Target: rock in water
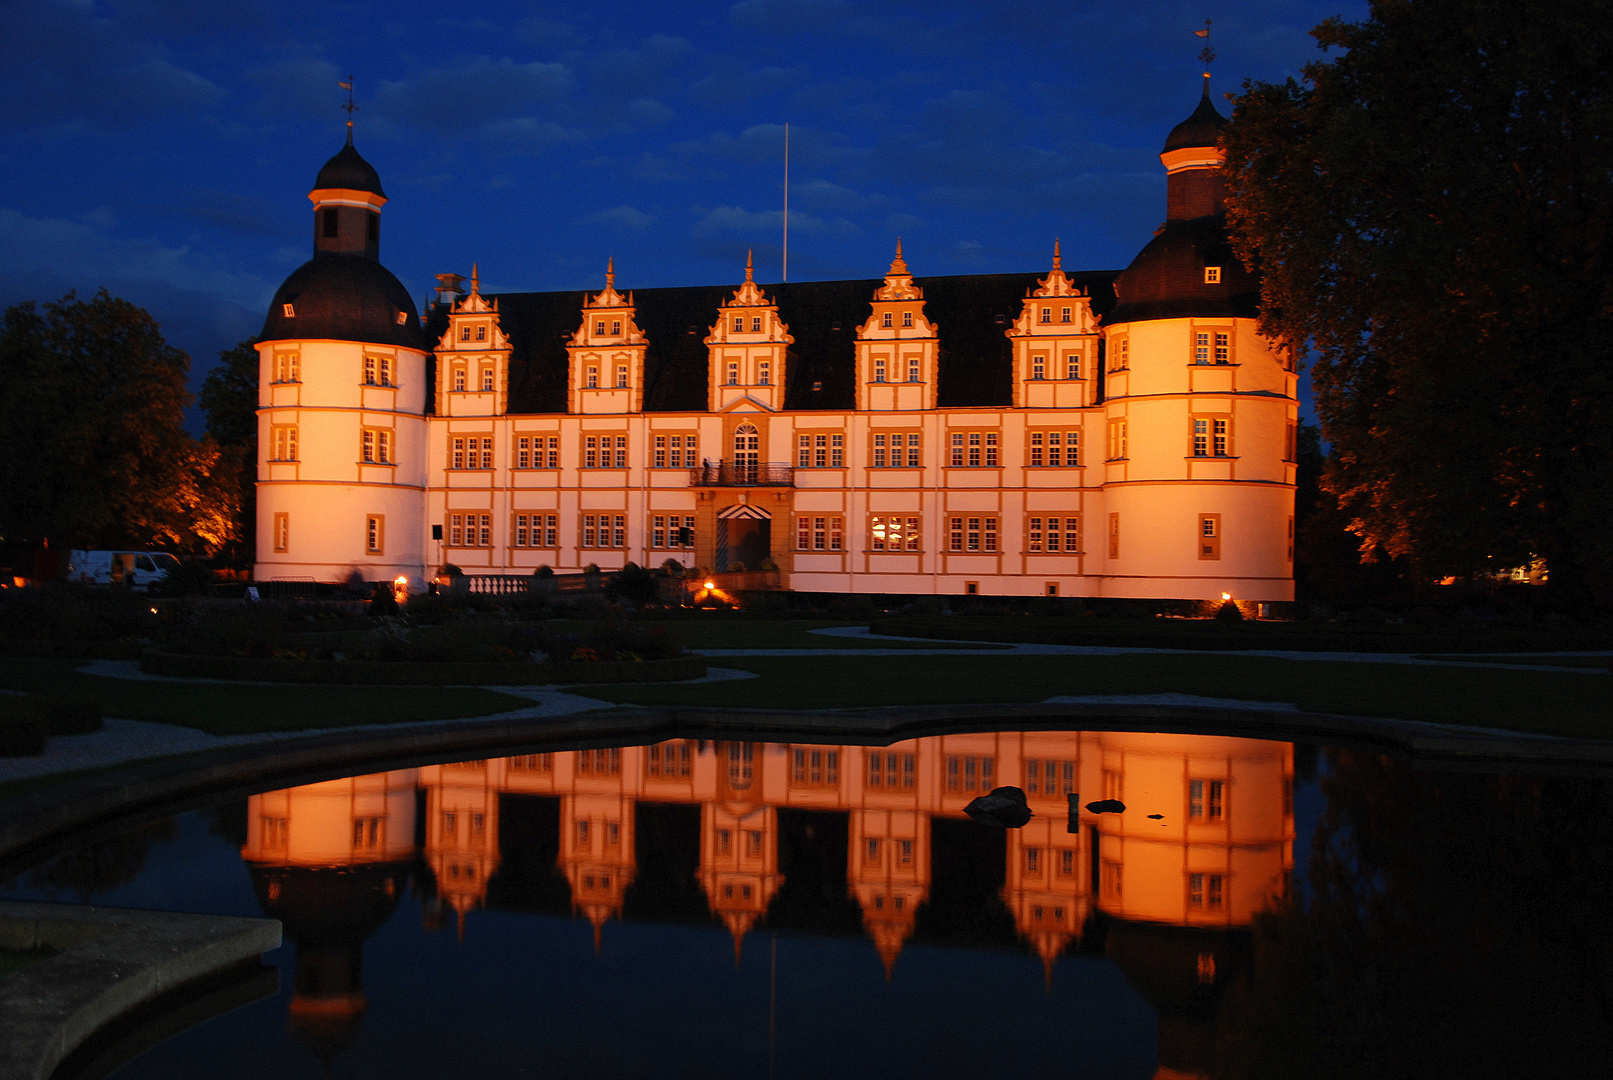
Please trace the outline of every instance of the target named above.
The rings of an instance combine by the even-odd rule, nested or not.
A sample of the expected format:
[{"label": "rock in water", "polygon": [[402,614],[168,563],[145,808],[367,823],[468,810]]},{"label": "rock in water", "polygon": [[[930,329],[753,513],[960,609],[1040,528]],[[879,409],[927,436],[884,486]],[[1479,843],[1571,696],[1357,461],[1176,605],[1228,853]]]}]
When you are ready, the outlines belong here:
[{"label": "rock in water", "polygon": [[1027,824],[1033,815],[1027,804],[1026,794],[1021,788],[1013,786],[998,787],[985,795],[975,798],[965,808],[965,813],[974,820],[986,824],[1007,828],[1020,828]]},{"label": "rock in water", "polygon": [[1115,799],[1106,799],[1088,803],[1085,808],[1090,812],[1095,814],[1112,813],[1123,813],[1126,808],[1122,801]]}]

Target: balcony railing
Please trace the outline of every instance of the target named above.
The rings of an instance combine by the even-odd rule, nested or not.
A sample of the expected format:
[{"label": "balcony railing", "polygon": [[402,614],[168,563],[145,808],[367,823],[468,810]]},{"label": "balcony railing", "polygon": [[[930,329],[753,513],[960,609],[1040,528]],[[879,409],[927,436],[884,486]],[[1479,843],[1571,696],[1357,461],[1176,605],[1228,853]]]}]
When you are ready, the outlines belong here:
[{"label": "balcony railing", "polygon": [[706,461],[702,466],[690,470],[690,486],[757,487],[793,487],[793,467],[786,463],[737,461]]}]

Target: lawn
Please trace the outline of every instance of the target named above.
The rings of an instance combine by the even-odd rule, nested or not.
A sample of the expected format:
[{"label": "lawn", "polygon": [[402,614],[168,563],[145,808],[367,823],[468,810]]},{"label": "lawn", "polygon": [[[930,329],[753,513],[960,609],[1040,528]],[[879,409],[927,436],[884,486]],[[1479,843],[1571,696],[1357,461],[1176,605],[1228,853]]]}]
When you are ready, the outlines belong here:
[{"label": "lawn", "polygon": [[[946,641],[916,642],[893,641],[879,638],[847,638],[810,633],[817,628],[867,626],[867,621],[766,620],[746,618],[725,613],[714,613],[708,618],[697,617],[671,620],[635,620],[633,626],[660,627],[687,648],[803,649],[924,648],[997,650],[1005,646],[964,644]],[[599,624],[580,620],[556,620],[542,624],[564,632],[584,635]]]},{"label": "lawn", "polygon": [[82,694],[98,698],[107,716],[167,723],[221,735],[419,721],[488,715],[529,706],[529,700],[488,690],[429,687],[274,686],[127,680],[78,673],[75,661],[0,659],[0,688]]},{"label": "lawn", "polygon": [[1609,656],[1523,654],[1519,655],[1483,655],[1420,655],[1415,659],[1449,662],[1471,663],[1475,662],[1599,669],[1607,669],[1610,661]]},{"label": "lawn", "polygon": [[1395,718],[1586,737],[1613,737],[1613,683],[1595,676],[1547,672],[1278,659],[1221,655],[1139,655],[1104,657],[999,656],[778,658],[752,657],[725,659],[721,665],[757,673],[757,679],[695,685],[584,686],[572,692],[617,703],[798,709],[940,704],[1039,702],[1053,696],[1180,692],[1212,697],[1291,703],[1309,711]]}]

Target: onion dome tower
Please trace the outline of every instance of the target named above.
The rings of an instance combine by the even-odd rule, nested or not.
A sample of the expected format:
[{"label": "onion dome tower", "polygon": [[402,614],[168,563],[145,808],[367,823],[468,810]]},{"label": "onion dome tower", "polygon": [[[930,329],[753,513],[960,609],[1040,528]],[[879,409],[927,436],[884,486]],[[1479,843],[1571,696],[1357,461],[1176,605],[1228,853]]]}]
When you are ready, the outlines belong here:
[{"label": "onion dome tower", "polygon": [[381,209],[387,201],[377,172],[354,148],[350,128],[346,145],[321,168],[309,197],[314,205],[314,253],[277,290],[260,336],[257,580],[391,581],[401,576],[421,590],[425,588],[424,491],[426,480],[426,341],[409,292],[379,261]]},{"label": "onion dome tower", "polygon": [[1105,520],[1089,524],[1088,550],[1105,558],[1104,574],[1122,584],[1127,595],[1252,600],[1292,599],[1294,464],[1298,409],[1297,382],[1287,351],[1257,334],[1259,280],[1236,258],[1227,235],[1219,133],[1227,122],[1210,100],[1208,74],[1195,112],[1171,130],[1160,157],[1166,169],[1166,221],[1116,282],[1117,305],[1105,318]]}]

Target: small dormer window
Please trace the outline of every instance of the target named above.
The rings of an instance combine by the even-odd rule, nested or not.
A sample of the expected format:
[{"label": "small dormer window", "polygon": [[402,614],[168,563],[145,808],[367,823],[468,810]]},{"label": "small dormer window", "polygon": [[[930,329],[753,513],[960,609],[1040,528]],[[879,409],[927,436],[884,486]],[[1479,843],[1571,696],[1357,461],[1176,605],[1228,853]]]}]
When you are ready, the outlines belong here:
[{"label": "small dormer window", "polygon": [[1061,322],[1067,324],[1072,322],[1072,309],[1069,307],[1063,307],[1061,314]]},{"label": "small dormer window", "polygon": [[285,303],[283,306],[283,315],[287,318],[294,318],[295,316],[294,305],[290,303]]},{"label": "small dormer window", "polygon": [[400,310],[396,315],[395,320],[397,325],[405,325],[407,321],[407,314]]},{"label": "small dormer window", "polygon": [[471,328],[469,325],[461,326],[461,333],[460,337],[462,341],[469,341],[471,338]]},{"label": "small dormer window", "polygon": [[735,333],[742,332],[744,328],[744,321],[742,317],[735,317],[733,321],[734,323],[733,329]]},{"label": "small dormer window", "polygon": [[913,313],[910,311],[904,311],[902,314],[902,324],[904,328],[911,328],[913,325]]},{"label": "small dormer window", "polygon": [[886,311],[883,315],[882,325],[884,328],[888,328],[892,327],[892,314]]},{"label": "small dormer window", "polygon": [[752,318],[752,324],[751,328],[752,332],[757,333],[761,332],[762,328],[762,321],[761,317],[757,316]]},{"label": "small dormer window", "polygon": [[822,381],[814,381],[812,384],[812,392],[817,393],[822,392],[823,386]]},{"label": "small dormer window", "polygon": [[1221,267],[1217,266],[1206,266],[1204,274],[1204,283],[1209,284],[1221,283]]},{"label": "small dormer window", "polygon": [[596,324],[596,334],[602,337],[605,333],[606,327],[605,321],[598,321]]},{"label": "small dormer window", "polygon": [[1040,309],[1040,323],[1045,324],[1051,323],[1052,319],[1051,317],[1052,313],[1050,308],[1044,307]]},{"label": "small dormer window", "polygon": [[484,325],[478,325],[475,330],[475,339],[478,341],[485,341],[487,336],[487,327]]},{"label": "small dormer window", "polygon": [[832,331],[840,331],[842,328],[842,323],[839,321],[833,321],[831,328]]},{"label": "small dormer window", "polygon": [[618,320],[612,320],[612,327],[611,331],[612,335],[620,335],[622,332],[622,323]]}]

